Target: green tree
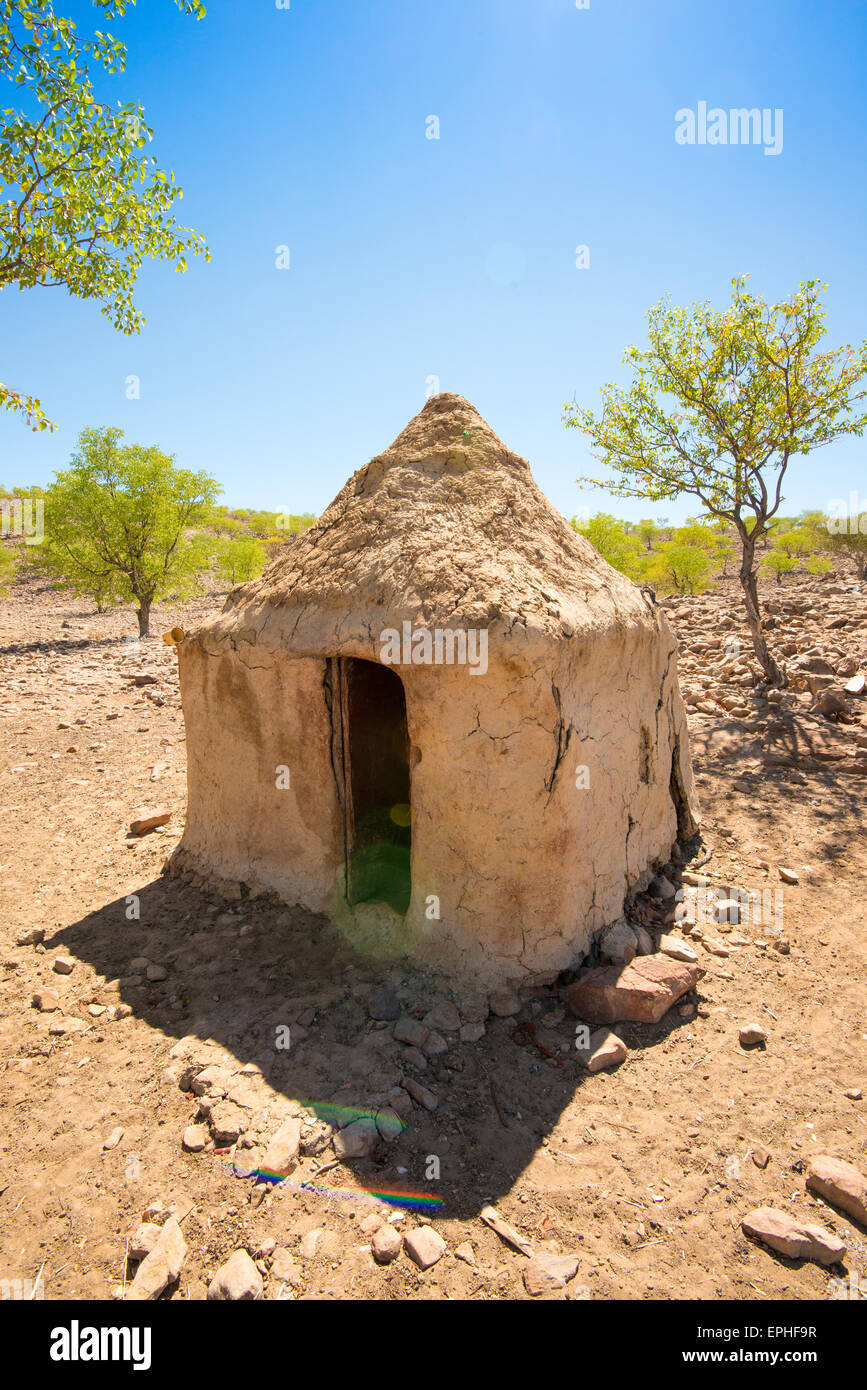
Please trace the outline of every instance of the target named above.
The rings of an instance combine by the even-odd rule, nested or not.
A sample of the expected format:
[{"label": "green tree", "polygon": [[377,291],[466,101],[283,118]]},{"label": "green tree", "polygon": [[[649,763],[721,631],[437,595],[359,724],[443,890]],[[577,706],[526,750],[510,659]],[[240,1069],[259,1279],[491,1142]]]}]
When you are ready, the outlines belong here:
[{"label": "green tree", "polygon": [[585,520],[573,519],[571,523],[574,529],[586,537],[612,567],[634,579],[639,577],[643,552],[638,538],[629,532],[627,525],[613,516],[601,512]]},{"label": "green tree", "polygon": [[832,552],[846,556],[855,563],[858,580],[863,581],[867,575],[867,511],[857,516],[839,518],[831,517],[826,520],[827,530],[826,545]]},{"label": "green tree", "polygon": [[210,474],[177,468],[174,459],[154,447],[120,445],[124,433],[117,429],[85,429],[68,470],[56,474],[57,480],[47,491],[45,557],[48,567],[66,586],[102,602],[136,602],[140,637],[148,636],[152,602],[170,594],[180,597],[196,589],[198,576],[207,557],[200,538],[189,533],[206,515],[221,487]]},{"label": "green tree", "polygon": [[757,588],[756,547],[783,501],[782,486],[790,460],[850,434],[861,435],[867,422],[863,381],[867,368],[867,344],[820,352],[817,346],[825,331],[820,282],[807,280],[791,298],[772,305],[747,291],[745,275],[734,278],[731,306],[718,313],[706,301],[684,309],[663,298],[650,312],[648,348],[629,347],[624,355],[634,374],[628,389],[611,384],[604,389],[602,412],[566,405],[567,425],[585,431],[602,461],[617,474],[615,483],[581,478],[580,483],[606,487],[618,496],[668,500],[687,494],[698,498],[709,515],[732,525],[742,547],[739,577],[754,649],[768,683],[785,686],[786,674],[769,650],[762,628]]},{"label": "green tree", "polygon": [[664,592],[676,591],[682,594],[686,593],[693,594],[701,592],[708,586],[708,579],[712,564],[710,554],[706,547],[690,543],[676,538],[664,544],[655,551],[646,571],[647,578]]},{"label": "green tree", "polygon": [[777,585],[781,584],[783,574],[796,570],[799,562],[796,557],[781,549],[773,549],[763,557],[761,564],[776,574]]},{"label": "green tree", "polygon": [[[138,332],[143,321],[132,300],[138,270],[146,259],[170,260],[178,271],[185,271],[187,254],[208,254],[202,236],[178,225],[171,215],[172,204],[183,195],[175,180],[144,153],[152,137],[141,106],[132,102],[114,108],[96,99],[89,63],[112,75],[125,71],[125,45],[102,31],[81,39],[72,20],[56,14],[51,0],[0,0],[0,88],[18,89],[20,105],[0,112],[0,288],[64,287],[74,297],[101,301],[101,311],[124,335]],[[53,428],[36,397],[0,382],[0,406],[21,413],[34,430]],[[107,19],[122,16],[136,0],[92,0]],[[174,0],[182,12],[202,17],[206,11],[200,0]]]},{"label": "green tree", "polygon": [[217,537],[214,552],[218,577],[228,586],[245,582],[259,575],[265,566],[267,555],[264,545],[253,536],[242,536],[238,538]]}]

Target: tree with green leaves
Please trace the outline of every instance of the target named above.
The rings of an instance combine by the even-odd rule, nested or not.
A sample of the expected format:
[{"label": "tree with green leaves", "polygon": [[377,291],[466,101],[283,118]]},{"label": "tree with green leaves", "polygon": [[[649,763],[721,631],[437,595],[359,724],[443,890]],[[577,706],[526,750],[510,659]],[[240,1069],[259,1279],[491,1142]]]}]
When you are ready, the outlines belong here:
[{"label": "tree with green leaves", "polygon": [[103,602],[136,602],[140,637],[148,636],[152,602],[167,596],[181,598],[196,590],[200,573],[209,560],[207,548],[195,533],[221,489],[211,474],[178,468],[174,459],[157,448],[138,445],[121,446],[121,429],[84,429],[68,470],[56,474],[56,482],[46,491],[45,563],[65,586]]},{"label": "tree with green leaves", "polygon": [[775,574],[777,583],[781,584],[783,575],[798,569],[798,558],[782,549],[772,549],[763,557],[761,564]]},{"label": "tree with green leaves", "polygon": [[783,484],[789,462],[846,435],[862,435],[867,421],[863,381],[867,370],[867,345],[820,351],[818,345],[825,332],[821,294],[825,287],[817,281],[805,281],[791,297],[773,305],[747,291],[747,276],[737,276],[729,308],[716,312],[707,301],[681,308],[663,298],[650,312],[647,349],[629,346],[623,358],[633,371],[630,386],[605,386],[601,413],[566,404],[566,425],[585,431],[601,461],[617,475],[614,482],[583,478],[581,484],[608,488],[617,496],[672,500],[686,493],[699,499],[709,516],[729,523],[738,535],[741,551],[739,578],[754,650],[768,684],[786,685],[786,674],[768,648],[762,625],[757,588],[756,547],[783,502]]},{"label": "tree with green leaves", "polygon": [[17,567],[17,556],[13,547],[0,542],[0,595],[7,594],[15,578]]},{"label": "tree with green leaves", "polygon": [[712,564],[711,555],[706,546],[676,538],[658,547],[645,571],[646,578],[663,592],[675,591],[681,594],[697,594],[707,588]]},{"label": "tree with green leaves", "polygon": [[842,554],[854,562],[858,579],[862,582],[867,576],[867,510],[859,515],[843,518],[829,517],[826,522],[827,532],[824,542],[829,550],[837,554]]},{"label": "tree with green leaves", "polygon": [[612,567],[634,579],[638,577],[644,552],[637,536],[631,534],[627,524],[608,514],[598,513],[586,519],[573,518],[571,523],[574,529],[586,537]]},{"label": "tree with green leaves", "polygon": [[[139,103],[126,103],[114,109],[98,99],[90,73],[91,63],[111,75],[124,72],[127,51],[122,42],[101,31],[82,39],[71,19],[56,14],[51,0],[0,0],[0,91],[17,92],[18,106],[0,109],[0,288],[64,287],[72,296],[101,302],[101,311],[124,335],[139,332],[143,319],[134,305],[133,292],[138,271],[146,259],[169,260],[179,272],[186,269],[188,255],[208,254],[202,236],[177,224],[170,211],[183,192],[170,174],[144,153],[152,136]],[[0,382],[0,406],[22,414],[33,430],[54,429],[36,397]],[[121,17],[137,0],[92,0],[106,19]],[[200,0],[174,0],[182,12],[201,18],[206,10]]]},{"label": "tree with green leaves", "polygon": [[264,568],[267,558],[267,553],[263,544],[253,535],[233,537],[216,537],[214,543],[214,552],[217,574],[226,587],[245,582],[258,576]]}]

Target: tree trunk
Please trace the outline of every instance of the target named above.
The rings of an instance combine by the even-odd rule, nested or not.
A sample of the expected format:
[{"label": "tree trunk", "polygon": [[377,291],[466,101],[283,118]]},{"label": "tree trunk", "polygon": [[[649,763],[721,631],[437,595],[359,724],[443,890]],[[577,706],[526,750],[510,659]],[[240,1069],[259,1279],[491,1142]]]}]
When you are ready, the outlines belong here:
[{"label": "tree trunk", "polygon": [[141,598],[137,618],[138,616],[139,636],[141,638],[150,636],[149,628],[151,601]]},{"label": "tree trunk", "polygon": [[743,592],[747,621],[750,629],[754,650],[768,684],[776,687],[783,688],[788,684],[785,670],[778,665],[769,649],[762,629],[757,590],[757,579],[754,565],[755,543],[743,540],[743,550],[739,577]]}]

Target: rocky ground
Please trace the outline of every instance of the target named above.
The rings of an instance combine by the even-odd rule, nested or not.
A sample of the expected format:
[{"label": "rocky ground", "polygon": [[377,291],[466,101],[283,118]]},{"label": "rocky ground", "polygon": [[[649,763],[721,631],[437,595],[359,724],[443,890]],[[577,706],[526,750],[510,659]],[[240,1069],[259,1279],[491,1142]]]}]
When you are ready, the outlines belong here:
[{"label": "rocky ground", "polygon": [[[0,1131],[0,1280],[36,1280],[45,1298],[170,1297],[358,1298],[823,1299],[867,1287],[867,1234],[855,1176],[814,1164],[824,1154],[867,1171],[863,1099],[867,1029],[865,967],[867,704],[857,677],[867,669],[867,594],[841,575],[765,586],[770,638],[791,664],[794,688],[782,695],[761,688],[733,584],[667,605],[677,635],[704,821],[700,841],[684,845],[605,946],[609,956],[655,962],[688,986],[658,1022],[625,1022],[579,1051],[583,978],[521,997],[459,995],[397,962],[359,959],[328,923],[263,899],[225,898],[162,872],[184,822],[185,757],[174,651],[158,639],[135,643],[130,613],[99,614],[31,579],[0,603],[0,713],[5,734],[0,784],[0,1055],[5,1123]],[[191,626],[220,600],[155,611],[153,632]],[[169,810],[169,821],[139,838],[128,833],[135,818]]]}]

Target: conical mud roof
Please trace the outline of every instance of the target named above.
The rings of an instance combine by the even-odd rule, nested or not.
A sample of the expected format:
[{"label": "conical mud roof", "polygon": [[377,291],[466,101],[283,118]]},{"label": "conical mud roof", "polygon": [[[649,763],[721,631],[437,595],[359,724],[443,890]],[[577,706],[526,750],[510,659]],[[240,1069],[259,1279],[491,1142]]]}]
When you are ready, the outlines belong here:
[{"label": "conical mud roof", "polygon": [[[269,645],[291,641],[295,614],[304,628],[303,610],[317,610],[319,630],[327,612],[338,626],[352,613],[360,619],[491,626],[499,620],[570,637],[576,628],[603,626],[647,616],[647,604],[633,584],[609,565],[545,498],[532,478],[527,461],[510,452],[467,399],[444,392],[430,398],[390,447],[355,473],[313,527],[288,546],[258,579],[233,589],[213,630],[227,636],[233,628],[259,631]],[[261,623],[266,608],[274,621]]]}]

